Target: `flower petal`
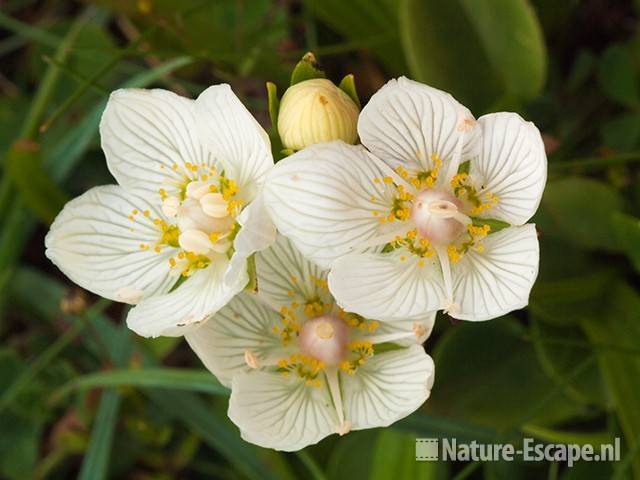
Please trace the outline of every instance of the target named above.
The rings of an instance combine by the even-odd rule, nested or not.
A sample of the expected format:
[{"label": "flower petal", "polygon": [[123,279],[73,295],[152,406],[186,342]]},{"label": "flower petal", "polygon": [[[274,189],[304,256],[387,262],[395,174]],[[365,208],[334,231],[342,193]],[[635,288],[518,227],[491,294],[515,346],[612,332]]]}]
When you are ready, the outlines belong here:
[{"label": "flower petal", "polygon": [[393,79],[375,93],[360,114],[358,125],[358,130],[362,143],[375,155],[386,162],[393,168],[400,166],[411,172],[431,170],[434,166],[432,155],[436,155],[446,166],[456,155],[460,137],[464,134],[459,152],[463,160],[472,157],[479,130],[475,125],[475,120],[469,110],[458,102],[448,93],[408,79],[400,76],[397,80]]},{"label": "flower petal", "polygon": [[179,184],[184,182],[185,178],[194,178],[195,174],[187,167],[185,163],[215,165],[214,156],[202,143],[196,126],[200,123],[195,110],[194,101],[165,90],[121,89],[111,94],[100,123],[101,144],[106,156],[109,169],[120,185],[128,189],[135,189],[159,199],[159,188],[172,189],[171,184]]},{"label": "flower petal", "polygon": [[251,201],[258,192],[258,187],[264,180],[273,163],[269,138],[264,130],[233,92],[227,83],[210,87],[200,94],[195,103],[199,119],[198,126],[202,140],[214,155],[223,165],[227,176],[235,180],[245,201]]},{"label": "flower petal", "polygon": [[296,302],[301,305],[314,298],[319,298],[324,304],[334,302],[326,287],[327,272],[321,269],[306,259],[291,243],[286,237],[279,235],[274,245],[256,255],[256,265],[260,295],[278,310],[284,306],[290,307],[291,303]]},{"label": "flower petal", "polygon": [[454,299],[457,305],[457,312],[450,312],[450,315],[458,319],[479,321],[491,319],[505,314],[513,310],[525,307],[528,303],[529,294],[538,272],[539,260],[539,246],[535,227],[532,223],[517,227],[510,227],[483,239],[484,251],[480,253],[472,249],[467,252],[457,264],[452,264],[452,268]]},{"label": "flower petal", "polygon": [[361,146],[353,146],[337,141],[309,147],[279,162],[269,175],[264,191],[265,203],[278,230],[293,241],[294,245],[308,258],[324,268],[329,268],[332,261],[371,239],[389,233],[390,229],[399,228],[403,225],[396,222],[382,224],[377,215],[389,211],[392,203],[385,185],[380,179],[392,173],[384,163],[371,155]]},{"label": "flower petal", "polygon": [[230,262],[221,254],[209,267],[198,270],[189,277],[177,288],[168,294],[154,297],[142,302],[130,311],[127,318],[127,323],[130,328],[141,336],[149,337],[166,336],[180,336],[195,330],[212,315],[223,307],[245,286],[247,281],[246,277],[232,284],[228,284],[224,281]]},{"label": "flower petal", "polygon": [[547,161],[543,142],[540,133],[533,123],[524,121],[518,114],[506,112],[484,115],[478,120],[482,130],[481,152],[471,163],[470,174],[474,182],[484,190],[490,192],[498,197],[498,202],[490,209],[484,212],[484,216],[500,219],[516,225],[521,225],[528,221],[536,211],[540,202],[546,181],[547,173]]},{"label": "flower petal", "polygon": [[434,380],[434,363],[421,346],[415,345],[408,348],[377,354],[361,367],[352,375],[340,371],[345,419],[350,422],[353,430],[387,426],[407,416],[421,406],[428,399]]},{"label": "flower petal", "polygon": [[229,270],[225,276],[225,282],[230,285],[244,280],[244,285],[246,285],[249,279],[247,271],[248,266],[247,259],[255,252],[265,249],[275,241],[276,233],[276,229],[264,207],[261,196],[257,196],[250,205],[246,207],[238,217],[237,220],[241,227],[234,240],[233,246],[235,250],[231,258]]},{"label": "flower petal", "polygon": [[228,413],[230,418],[240,429],[244,439],[263,447],[287,451],[294,451],[316,443],[325,437],[335,432],[338,420],[329,392],[325,384],[319,388],[305,385],[304,381],[293,375],[286,377],[279,373],[262,371],[253,371],[234,375]]},{"label": "flower petal", "polygon": [[435,256],[422,259],[401,248],[385,254],[364,253],[347,255],[335,261],[329,275],[329,287],[338,304],[347,311],[354,312],[366,317],[384,321],[417,319],[441,308],[445,299],[444,284],[439,263]]},{"label": "flower petal", "polygon": [[251,355],[258,362],[253,368],[262,364],[265,360],[271,362],[278,359],[287,357],[290,353],[283,348],[280,336],[272,332],[273,326],[280,325],[280,315],[260,302],[255,294],[241,293],[235,297],[222,309],[198,329],[185,335],[185,339],[207,368],[224,384],[230,386],[232,375],[245,371],[250,371],[245,355]]},{"label": "flower petal", "polygon": [[177,279],[170,274],[168,259],[176,252],[175,248],[164,246],[159,254],[153,249],[161,237],[160,228],[154,224],[154,219],[164,219],[162,212],[142,198],[128,192],[118,186],[102,186],[93,188],[77,198],[67,203],[52,225],[45,241],[47,257],[68,277],[83,288],[108,299],[136,304],[140,299],[168,291]]}]

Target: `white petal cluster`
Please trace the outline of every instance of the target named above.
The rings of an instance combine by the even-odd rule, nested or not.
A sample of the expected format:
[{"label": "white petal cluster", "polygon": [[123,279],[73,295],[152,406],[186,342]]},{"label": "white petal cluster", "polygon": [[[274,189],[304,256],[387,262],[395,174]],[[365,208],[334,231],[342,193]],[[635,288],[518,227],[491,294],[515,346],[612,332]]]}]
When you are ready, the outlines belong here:
[{"label": "white petal cluster", "polygon": [[268,137],[227,85],[217,85],[207,89],[194,101],[163,90],[120,89],[111,95],[100,123],[101,141],[109,169],[119,185],[95,187],[67,204],[54,222],[46,238],[46,254],[65,274],[82,287],[103,297],[137,305],[128,313],[127,324],[142,336],[181,335],[200,325],[248,284],[247,258],[254,252],[268,246],[275,238],[275,230],[265,214],[257,195],[273,162]]},{"label": "white petal cluster", "polygon": [[[440,310],[462,320],[489,320],[525,306],[538,271],[539,249],[535,226],[526,223],[537,210],[546,181],[546,155],[538,128],[515,113],[488,114],[476,121],[470,112],[447,93],[404,78],[390,81],[372,97],[359,116],[358,133],[363,145],[351,146],[338,141],[311,146],[279,162],[268,176],[263,199],[277,227],[307,257],[330,272],[329,286],[341,308],[384,321],[402,320]],[[507,228],[496,231],[496,221]]]},{"label": "white petal cluster", "polygon": [[[489,320],[525,306],[538,271],[539,249],[535,226],[526,223],[537,210],[546,180],[546,157],[539,130],[515,113],[488,114],[476,120],[468,110],[447,93],[401,77],[378,90],[360,114],[347,96],[326,80],[287,91],[282,102],[278,128],[288,147],[301,150],[274,166],[267,135],[226,85],[213,86],[192,101],[162,90],[121,90],[112,94],[99,127],[109,168],[119,185],[93,188],[64,207],[46,238],[47,256],[77,284],[103,297],[134,304],[127,321],[131,329],[144,336],[183,335],[206,367],[232,390],[228,412],[246,440],[261,446],[289,451],[303,448],[335,433],[386,426],[414,412],[429,396],[434,380],[434,364],[420,344],[430,335],[438,309],[461,320]],[[241,292],[248,283],[248,259],[254,253],[258,290]],[[333,107],[348,109],[353,126],[332,123]],[[312,85],[317,96],[296,95]],[[363,145],[349,145],[359,137]]]}]

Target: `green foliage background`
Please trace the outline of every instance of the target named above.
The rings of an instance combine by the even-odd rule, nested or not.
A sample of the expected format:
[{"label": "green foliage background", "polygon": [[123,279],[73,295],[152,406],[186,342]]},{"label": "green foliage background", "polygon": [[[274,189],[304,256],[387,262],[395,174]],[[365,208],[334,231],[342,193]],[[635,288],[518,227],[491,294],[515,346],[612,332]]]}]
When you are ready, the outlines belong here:
[{"label": "green foliage background", "polygon": [[[573,0],[180,0],[0,0],[0,373],[0,479],[171,479],[194,478],[351,479],[537,478],[564,479],[640,478],[640,169],[640,1]],[[549,182],[536,218],[541,244],[540,274],[527,310],[486,323],[454,323],[442,315],[425,347],[436,360],[436,381],[431,399],[418,412],[388,429],[354,432],[342,438],[334,436],[293,455],[247,445],[226,417],[228,391],[207,374],[183,341],[172,339],[143,340],[125,329],[123,308],[79,291],[44,259],[43,239],[47,226],[66,200],[95,185],[112,183],[99,147],[97,125],[109,92],[122,86],[159,86],[192,97],[212,83],[229,82],[264,126],[269,126],[265,81],[272,81],[284,92],[293,65],[307,50],[315,51],[328,75],[336,81],[353,72],[363,102],[390,77],[406,75],[452,92],[478,115],[508,108],[535,122],[543,132],[549,158]],[[518,443],[526,435],[548,442],[605,443],[620,435],[623,445],[621,462],[579,463],[569,470],[561,463],[415,463],[414,437],[438,437]]]}]

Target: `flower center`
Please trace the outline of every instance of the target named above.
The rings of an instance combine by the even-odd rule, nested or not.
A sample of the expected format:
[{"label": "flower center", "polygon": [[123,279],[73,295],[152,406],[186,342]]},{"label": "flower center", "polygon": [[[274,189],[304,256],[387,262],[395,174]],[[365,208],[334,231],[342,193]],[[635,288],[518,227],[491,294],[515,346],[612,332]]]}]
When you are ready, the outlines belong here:
[{"label": "flower center", "polygon": [[349,329],[345,322],[335,316],[326,315],[306,321],[300,330],[299,337],[299,346],[301,353],[324,363],[329,366],[338,366],[345,358],[348,352],[349,334]]},{"label": "flower center", "polygon": [[463,211],[463,204],[454,194],[443,190],[430,188],[423,190],[417,195],[413,203],[410,216],[417,229],[419,236],[428,239],[431,243],[442,245],[450,243],[458,238],[465,230],[467,225],[471,224],[471,220]]},{"label": "flower center", "polygon": [[174,217],[179,231],[178,238],[179,245],[184,251],[199,255],[209,255],[215,253],[226,253],[231,244],[228,238],[234,224],[235,208],[237,207],[230,198],[233,194],[223,191],[211,180],[207,181],[193,180],[186,184],[182,198],[175,196],[164,197],[162,208],[167,217]]}]

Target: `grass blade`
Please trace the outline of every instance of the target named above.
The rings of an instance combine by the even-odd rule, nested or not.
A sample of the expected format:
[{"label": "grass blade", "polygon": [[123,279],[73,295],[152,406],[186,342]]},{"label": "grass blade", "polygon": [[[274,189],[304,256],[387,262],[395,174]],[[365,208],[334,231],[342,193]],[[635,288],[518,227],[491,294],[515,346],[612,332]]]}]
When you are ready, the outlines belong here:
[{"label": "grass blade", "polygon": [[52,399],[56,402],[74,390],[107,387],[133,387],[162,388],[183,390],[227,396],[231,393],[228,389],[216,381],[214,376],[206,370],[200,370],[173,368],[145,368],[143,369],[127,369],[98,372],[80,377],[63,386],[53,394]]}]

